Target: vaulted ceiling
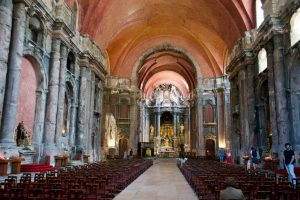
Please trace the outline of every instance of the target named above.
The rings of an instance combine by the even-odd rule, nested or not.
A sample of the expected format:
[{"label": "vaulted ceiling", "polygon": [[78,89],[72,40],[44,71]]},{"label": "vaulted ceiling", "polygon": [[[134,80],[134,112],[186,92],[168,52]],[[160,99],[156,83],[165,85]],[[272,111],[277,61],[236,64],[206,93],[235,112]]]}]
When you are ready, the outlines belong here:
[{"label": "vaulted ceiling", "polygon": [[[224,74],[228,53],[238,38],[242,36],[246,30],[249,30],[255,27],[255,0],[78,0],[79,8],[79,21],[80,31],[91,36],[107,56],[109,64],[109,74],[113,76],[127,77],[131,77],[133,72],[134,67],[144,53],[161,45],[170,45],[182,49],[194,59],[203,77],[217,77]],[[196,70],[192,68],[191,59],[184,56],[175,55],[174,52],[167,51],[164,53],[161,52],[156,55],[159,59],[155,59],[155,66],[152,70],[138,69],[136,72],[143,87],[156,79],[154,74],[166,71],[172,71],[176,76],[180,75],[190,87],[194,84],[190,77]],[[147,62],[152,59],[144,59],[146,62],[139,65],[145,67]],[[180,63],[184,63],[184,65],[177,64],[178,58]]]}]

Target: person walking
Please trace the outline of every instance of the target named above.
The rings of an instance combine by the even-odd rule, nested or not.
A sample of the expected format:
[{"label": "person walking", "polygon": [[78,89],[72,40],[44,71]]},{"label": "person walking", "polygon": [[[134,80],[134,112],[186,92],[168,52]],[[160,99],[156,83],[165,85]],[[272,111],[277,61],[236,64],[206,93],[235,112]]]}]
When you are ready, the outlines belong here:
[{"label": "person walking", "polygon": [[258,154],[257,150],[253,147],[251,147],[251,158],[254,171],[255,170],[256,170],[258,162]]},{"label": "person walking", "polygon": [[284,161],[285,167],[289,176],[289,178],[291,185],[295,187],[296,183],[296,180],[292,180],[296,178],[294,171],[295,157],[294,150],[293,152],[292,147],[290,143],[286,143],[285,146],[284,157]]}]

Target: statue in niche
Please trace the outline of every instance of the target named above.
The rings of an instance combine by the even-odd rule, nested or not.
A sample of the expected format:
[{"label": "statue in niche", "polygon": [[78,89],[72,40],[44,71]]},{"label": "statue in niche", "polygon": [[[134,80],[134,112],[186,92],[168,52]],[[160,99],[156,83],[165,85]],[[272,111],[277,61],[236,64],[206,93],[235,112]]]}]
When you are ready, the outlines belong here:
[{"label": "statue in niche", "polygon": [[27,146],[31,146],[32,133],[30,131],[26,131],[24,142],[24,145]]},{"label": "statue in niche", "polygon": [[184,133],[184,125],[182,123],[180,126],[180,135],[183,135]]},{"label": "statue in niche", "polygon": [[26,133],[26,130],[24,125],[24,121],[21,121],[18,125],[16,131],[16,142],[17,146],[19,146],[24,145],[24,141]]},{"label": "statue in niche", "polygon": [[116,140],[117,128],[116,121],[114,117],[110,112],[108,115],[107,113],[106,120],[106,126],[107,128],[106,135],[108,147],[110,147],[115,148],[116,144]]},{"label": "statue in niche", "polygon": [[150,139],[151,141],[154,137],[154,126],[152,125],[150,125],[150,135],[149,133],[150,137]]}]

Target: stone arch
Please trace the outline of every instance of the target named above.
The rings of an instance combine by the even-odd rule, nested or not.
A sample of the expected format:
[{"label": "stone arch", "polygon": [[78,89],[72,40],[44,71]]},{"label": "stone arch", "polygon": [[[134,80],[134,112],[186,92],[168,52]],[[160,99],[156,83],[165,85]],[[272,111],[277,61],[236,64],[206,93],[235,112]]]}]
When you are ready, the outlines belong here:
[{"label": "stone arch", "polygon": [[292,16],[290,22],[290,28],[291,26],[290,35],[291,46],[292,46],[299,41],[300,37],[300,7]]},{"label": "stone arch", "polygon": [[253,139],[253,145],[257,145],[257,146],[265,151],[269,152],[271,148],[272,144],[272,133],[270,121],[269,96],[269,94],[268,79],[266,75],[259,80],[256,90],[257,92],[257,103],[258,103],[256,107],[256,116],[258,123],[257,129],[255,131],[255,136]]},{"label": "stone arch", "polygon": [[24,53],[23,59],[29,60],[27,61],[31,63],[31,64],[34,70],[36,79],[36,84],[34,112],[34,123],[32,133],[32,141],[33,145],[40,145],[42,141],[43,135],[45,110],[46,98],[46,93],[48,82],[46,71],[43,64],[42,59],[35,55],[34,56],[32,52],[28,51]]},{"label": "stone arch", "polygon": [[163,45],[156,46],[147,50],[148,51],[143,52],[139,58],[138,58],[133,67],[133,69],[131,77],[132,82],[136,87],[138,83],[137,76],[137,72],[139,71],[143,64],[146,59],[150,56],[158,52],[170,51],[184,55],[189,59],[196,71],[197,86],[195,87],[199,87],[201,83],[202,74],[200,68],[200,67],[196,61],[196,60],[193,55],[186,50],[180,47],[174,46],[170,44],[161,44]]},{"label": "stone arch", "polygon": [[205,136],[205,148],[206,154],[205,154],[210,160],[210,158],[214,158],[216,151],[217,137],[212,133],[210,133]]}]

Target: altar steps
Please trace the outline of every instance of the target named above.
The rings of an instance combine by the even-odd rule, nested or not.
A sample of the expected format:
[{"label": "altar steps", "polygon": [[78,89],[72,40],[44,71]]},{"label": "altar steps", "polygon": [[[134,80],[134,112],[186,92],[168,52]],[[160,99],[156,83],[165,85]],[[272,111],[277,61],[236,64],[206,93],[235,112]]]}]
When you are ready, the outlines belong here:
[{"label": "altar steps", "polygon": [[24,172],[45,172],[51,170],[58,169],[57,167],[49,166],[51,165],[39,164],[22,164],[21,166],[21,170],[22,174]]}]

